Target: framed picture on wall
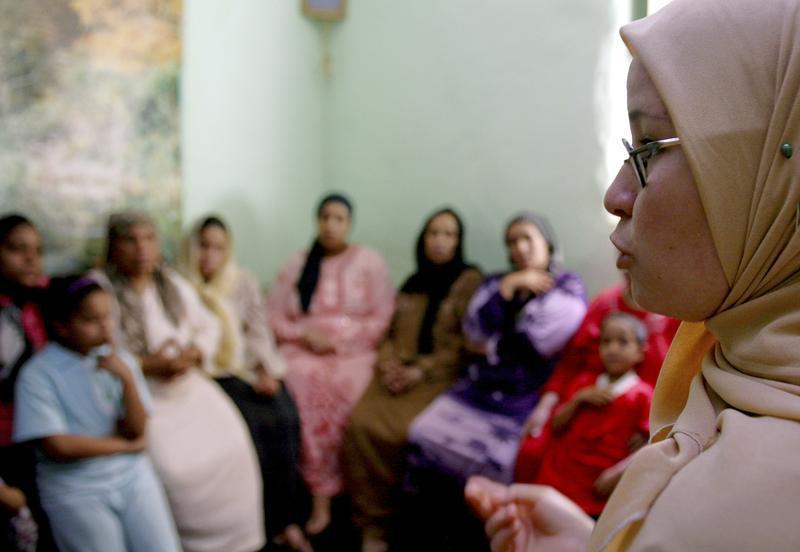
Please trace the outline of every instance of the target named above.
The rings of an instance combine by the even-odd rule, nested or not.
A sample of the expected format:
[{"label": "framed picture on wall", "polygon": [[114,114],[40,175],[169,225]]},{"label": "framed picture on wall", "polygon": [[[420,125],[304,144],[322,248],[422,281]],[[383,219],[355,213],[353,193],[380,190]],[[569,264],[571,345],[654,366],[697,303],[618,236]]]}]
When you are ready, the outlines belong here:
[{"label": "framed picture on wall", "polygon": [[312,18],[324,20],[339,20],[345,18],[347,0],[302,0],[302,9],[304,14]]}]

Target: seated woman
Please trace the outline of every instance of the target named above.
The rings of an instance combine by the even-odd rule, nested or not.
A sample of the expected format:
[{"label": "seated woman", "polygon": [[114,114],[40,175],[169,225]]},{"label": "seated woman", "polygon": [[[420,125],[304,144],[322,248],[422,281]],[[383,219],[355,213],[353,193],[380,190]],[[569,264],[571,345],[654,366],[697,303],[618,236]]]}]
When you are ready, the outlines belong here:
[{"label": "seated woman", "polygon": [[189,237],[185,271],[208,309],[216,315],[222,330],[220,346],[211,368],[211,375],[237,405],[249,428],[259,459],[264,487],[264,509],[267,537],[287,544],[293,549],[308,549],[300,525],[302,483],[298,472],[299,452],[299,418],[294,402],[282,382],[286,369],[285,360],[278,354],[273,335],[268,326],[265,307],[257,282],[251,273],[237,265],[232,257],[232,238],[225,223],[213,215],[202,220]]},{"label": "seated woman", "polygon": [[113,292],[119,344],[139,357],[154,402],[154,415],[149,424],[148,452],[164,485],[183,548],[187,551],[233,551],[250,552],[264,545],[261,481],[256,454],[246,426],[234,404],[202,371],[214,362],[220,337],[219,325],[187,281],[161,264],[159,241],[154,223],[146,214],[125,211],[109,218],[107,264],[104,271],[92,275]]},{"label": "seated woman", "polygon": [[465,334],[472,349],[479,352],[469,364],[466,373],[452,389],[432,403],[411,426],[410,440],[413,448],[410,458],[412,473],[419,470],[439,472],[463,482],[471,475],[480,474],[501,482],[511,482],[522,425],[536,404],[539,389],[547,379],[558,354],[577,329],[586,311],[583,283],[578,275],[563,270],[554,258],[555,246],[553,234],[545,219],[530,212],[513,217],[506,229],[506,242],[515,271],[492,276],[485,280],[471,300],[464,324]]},{"label": "seated woman", "polygon": [[[41,349],[47,342],[47,334],[40,310],[44,279],[42,271],[42,238],[32,222],[17,213],[0,217],[0,550],[15,550],[38,545],[40,550],[55,550],[46,517],[39,505],[35,476],[35,459],[33,447],[29,444],[12,444],[12,435],[14,420],[15,385],[21,368],[35,352]],[[32,512],[35,522],[29,517]]]},{"label": "seated woman", "polygon": [[352,208],[348,199],[340,195],[329,195],[322,200],[317,210],[319,234],[310,251],[297,253],[281,271],[278,281],[268,297],[270,320],[288,367],[285,381],[297,404],[301,418],[301,472],[312,494],[312,514],[305,528],[310,535],[320,534],[330,522],[330,499],[341,491],[343,484],[342,470],[339,459],[347,419],[369,382],[377,355],[376,350],[387,329],[394,308],[393,287],[384,262],[378,253],[365,247],[348,244],[347,239],[351,226]]},{"label": "seated woman", "polygon": [[[406,523],[419,526],[434,518],[448,529],[438,533],[455,535],[457,542],[436,542],[436,549],[475,549],[481,537],[480,530],[470,526],[463,499],[463,483],[470,475],[481,474],[498,481],[510,482],[523,424],[536,403],[539,389],[547,378],[560,351],[578,327],[586,311],[583,283],[577,275],[563,270],[555,258],[555,239],[546,220],[534,214],[524,213],[513,218],[506,228],[506,241],[514,271],[492,276],[483,282],[471,300],[464,322],[464,330],[468,346],[475,353],[460,380],[448,391],[433,402],[412,424],[409,439],[411,447],[406,489],[412,498]],[[437,533],[432,526],[426,533]]]},{"label": "seated woman", "polygon": [[449,209],[443,209],[433,214],[426,222],[416,244],[417,271],[408,278],[400,290],[390,331],[379,350],[376,375],[350,417],[344,447],[349,489],[354,510],[354,521],[363,531],[363,550],[386,550],[387,526],[393,510],[392,498],[398,478],[403,472],[409,426],[415,417],[435,398],[454,383],[457,369],[462,360],[463,337],[461,321],[471,297],[481,280],[480,272],[462,259],[463,226],[457,214]]}]

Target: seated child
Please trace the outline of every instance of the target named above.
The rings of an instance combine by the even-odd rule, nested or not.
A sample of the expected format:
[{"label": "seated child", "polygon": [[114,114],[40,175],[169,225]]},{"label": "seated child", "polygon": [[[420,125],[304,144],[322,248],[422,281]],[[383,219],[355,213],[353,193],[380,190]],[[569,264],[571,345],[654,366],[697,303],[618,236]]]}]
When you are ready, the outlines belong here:
[{"label": "seated child", "polygon": [[544,454],[534,483],[551,485],[573,500],[591,516],[599,516],[609,495],[618,482],[634,448],[646,442],[652,387],[640,379],[635,372],[635,366],[643,360],[648,330],[641,320],[629,314],[616,312],[606,316],[602,325],[599,355],[605,370],[603,374],[586,373],[576,377],[566,389],[565,400],[556,410],[552,420],[553,439]]},{"label": "seated child", "polygon": [[53,341],[29,360],[21,371],[16,388],[14,440],[18,442],[35,440],[37,444],[37,478],[42,504],[51,522],[54,537],[60,550],[109,552],[124,551],[179,551],[180,545],[164,493],[148,458],[144,453],[147,416],[151,401],[138,365],[128,353],[114,350],[110,345],[112,335],[111,298],[95,281],[84,277],[54,279],[48,292],[46,318]]}]

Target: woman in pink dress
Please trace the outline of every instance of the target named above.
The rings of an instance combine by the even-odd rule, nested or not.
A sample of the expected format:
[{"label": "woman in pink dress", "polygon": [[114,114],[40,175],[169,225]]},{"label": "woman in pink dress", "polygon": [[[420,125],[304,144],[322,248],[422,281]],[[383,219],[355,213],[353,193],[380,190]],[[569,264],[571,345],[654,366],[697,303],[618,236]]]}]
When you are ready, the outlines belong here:
[{"label": "woman in pink dress", "polygon": [[301,471],[313,497],[311,515],[305,530],[312,536],[321,533],[330,522],[330,499],[342,490],[343,478],[340,457],[346,423],[350,413],[371,379],[376,358],[376,349],[388,327],[394,306],[394,288],[382,257],[376,252],[363,246],[351,245],[347,242],[352,220],[352,204],[342,195],[328,195],[321,201],[317,210],[318,234],[310,250],[295,254],[283,269],[268,299],[270,321],[288,367],[285,382],[297,403],[301,420]]}]

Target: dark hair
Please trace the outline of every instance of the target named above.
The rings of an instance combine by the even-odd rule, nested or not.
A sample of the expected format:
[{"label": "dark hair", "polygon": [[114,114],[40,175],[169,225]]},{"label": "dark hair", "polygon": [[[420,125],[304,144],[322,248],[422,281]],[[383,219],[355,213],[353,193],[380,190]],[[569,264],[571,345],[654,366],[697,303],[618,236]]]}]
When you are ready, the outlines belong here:
[{"label": "dark hair", "polygon": [[54,330],[55,323],[62,323],[68,321],[81,306],[83,302],[91,293],[104,290],[97,281],[83,275],[69,275],[51,279],[50,283],[46,292],[43,313],[46,322],[48,333],[52,339],[57,339],[57,334]]},{"label": "dark hair", "polygon": [[418,237],[416,245],[416,259],[418,271],[421,272],[433,269],[434,265],[427,256],[425,250],[425,236],[433,220],[443,214],[449,214],[456,220],[458,231],[458,240],[453,260],[463,261],[463,250],[464,228],[463,223],[459,215],[451,207],[445,207],[436,211],[427,218]]},{"label": "dark hair", "polygon": [[228,231],[227,226],[220,217],[214,215],[210,215],[203,219],[198,228],[198,235],[210,227],[215,226],[221,228],[227,235]]},{"label": "dark hair", "polygon": [[[316,237],[310,249],[299,279],[297,283],[297,287],[300,297],[302,312],[307,313],[309,309],[319,280],[321,263],[325,251],[318,239]],[[346,207],[351,218],[353,214],[353,207],[351,202],[347,197],[342,194],[336,193],[331,193],[322,198],[318,205],[316,211],[318,219],[321,216],[323,208],[330,203],[340,203]]]},{"label": "dark hair", "polygon": [[626,322],[630,325],[639,344],[643,346],[647,342],[649,335],[649,330],[643,321],[635,316],[624,312],[616,311],[610,313],[604,317],[601,326],[601,333],[605,328],[606,324],[611,321],[618,320]]},{"label": "dark hair", "polygon": [[[452,208],[446,207],[436,211],[427,218],[417,239],[416,250],[417,271],[407,279],[401,288],[401,292],[424,294],[428,296],[428,303],[419,329],[417,348],[418,354],[430,354],[433,349],[433,328],[441,305],[449,293],[452,286],[466,268],[474,268],[464,262],[463,255],[463,248],[464,228],[461,218]],[[453,258],[447,263],[443,265],[435,265],[427,256],[425,250],[425,236],[433,220],[443,214],[448,214],[454,217],[457,223],[458,231],[458,241]]]},{"label": "dark hair", "polygon": [[323,208],[330,203],[339,203],[345,206],[348,210],[348,214],[352,217],[353,213],[353,206],[348,197],[340,193],[330,193],[323,197],[318,204],[316,214],[318,218],[321,216]]},{"label": "dark hair", "polygon": [[33,224],[29,219],[22,215],[14,213],[11,213],[0,218],[0,242],[5,241],[12,232],[19,227],[26,225],[35,228]]}]

